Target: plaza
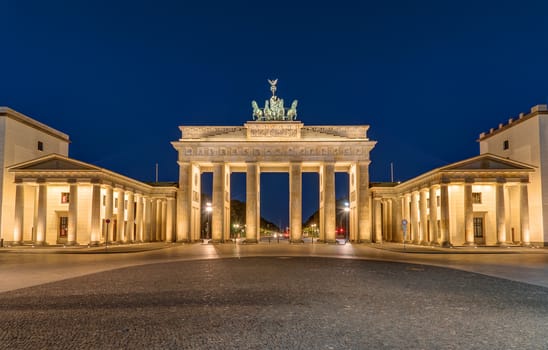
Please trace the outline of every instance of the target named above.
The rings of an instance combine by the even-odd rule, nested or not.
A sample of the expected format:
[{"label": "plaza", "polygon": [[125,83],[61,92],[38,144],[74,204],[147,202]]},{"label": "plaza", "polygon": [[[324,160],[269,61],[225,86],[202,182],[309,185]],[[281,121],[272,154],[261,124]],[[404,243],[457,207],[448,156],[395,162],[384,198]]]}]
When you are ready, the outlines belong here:
[{"label": "plaza", "polygon": [[15,349],[34,347],[95,349],[134,348],[241,348],[245,349],[318,348],[344,349],[369,347],[380,348],[473,348],[492,349],[503,348],[542,349],[546,344],[544,333],[548,300],[548,252],[544,249],[524,248],[456,248],[448,249],[391,243],[379,244],[217,244],[186,244],[158,242],[101,247],[17,247],[0,250],[0,273],[3,277],[0,296],[3,313],[0,330],[0,346]]}]

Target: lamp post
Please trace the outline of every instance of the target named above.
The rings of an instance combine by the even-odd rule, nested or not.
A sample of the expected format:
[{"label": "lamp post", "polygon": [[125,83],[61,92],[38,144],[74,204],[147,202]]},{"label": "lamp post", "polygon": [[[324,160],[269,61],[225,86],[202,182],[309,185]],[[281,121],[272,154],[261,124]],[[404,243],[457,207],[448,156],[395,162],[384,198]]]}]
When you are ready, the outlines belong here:
[{"label": "lamp post", "polygon": [[240,228],[240,224],[236,223],[234,225],[233,223],[234,233],[234,243],[238,242],[237,241],[238,231],[239,233]]},{"label": "lamp post", "polygon": [[316,230],[317,226],[316,223],[312,223],[311,225],[312,229],[312,240],[311,238],[312,245],[314,242],[314,238],[316,235]]},{"label": "lamp post", "polygon": [[350,208],[349,207],[349,203],[347,202],[345,202],[345,206],[344,208],[346,224],[345,225],[345,242],[348,242],[349,238],[349,224],[348,226]]},{"label": "lamp post", "polygon": [[206,239],[209,239],[211,235],[210,218],[212,210],[213,212],[212,204],[209,202],[206,203],[206,208],[205,208],[207,215],[207,224]]}]

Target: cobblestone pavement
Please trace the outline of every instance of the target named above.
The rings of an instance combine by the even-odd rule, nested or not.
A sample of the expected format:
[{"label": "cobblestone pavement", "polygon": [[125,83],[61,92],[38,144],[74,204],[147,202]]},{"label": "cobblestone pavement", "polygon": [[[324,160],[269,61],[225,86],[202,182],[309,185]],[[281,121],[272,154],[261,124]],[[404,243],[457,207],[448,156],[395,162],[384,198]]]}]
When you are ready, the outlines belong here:
[{"label": "cobblestone pavement", "polygon": [[249,257],[167,262],[127,267],[0,293],[0,349],[438,349],[547,349],[548,309],[548,288],[461,271],[431,266],[366,260],[287,256],[283,257]]}]

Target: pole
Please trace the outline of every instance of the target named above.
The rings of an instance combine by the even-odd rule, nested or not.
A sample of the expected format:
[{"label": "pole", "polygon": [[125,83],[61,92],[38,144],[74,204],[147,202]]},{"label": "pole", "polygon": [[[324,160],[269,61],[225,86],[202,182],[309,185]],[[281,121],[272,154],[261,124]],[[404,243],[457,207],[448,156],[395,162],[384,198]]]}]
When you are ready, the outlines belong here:
[{"label": "pole", "polygon": [[391,177],[391,182],[394,182],[394,171],[393,162],[390,163]]},{"label": "pole", "polygon": [[158,163],[156,163],[155,168],[155,181],[157,184],[158,180],[158,172],[159,166],[158,168]]}]

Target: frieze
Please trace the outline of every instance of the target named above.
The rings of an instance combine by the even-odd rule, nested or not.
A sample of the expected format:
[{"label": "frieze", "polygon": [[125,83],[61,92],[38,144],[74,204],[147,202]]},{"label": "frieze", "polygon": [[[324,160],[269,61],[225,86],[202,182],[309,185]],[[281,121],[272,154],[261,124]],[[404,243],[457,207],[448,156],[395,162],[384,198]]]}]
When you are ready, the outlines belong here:
[{"label": "frieze", "polygon": [[188,146],[183,149],[184,158],[221,157],[268,157],[278,156],[313,157],[327,157],[332,156],[345,157],[362,157],[368,155],[368,147],[360,146],[362,147],[334,146],[329,147],[325,146],[291,146],[286,148],[273,143],[272,145],[264,145],[260,147],[218,147]]},{"label": "frieze", "polygon": [[206,127],[190,126],[179,126],[182,133],[182,139],[196,139],[203,138],[220,135],[244,129],[242,127],[236,126],[229,126],[215,127],[210,126]]},{"label": "frieze", "polygon": [[367,139],[367,131],[370,127],[366,125],[358,125],[356,126],[312,126],[304,127],[303,129],[315,132],[344,137],[354,139]]}]

